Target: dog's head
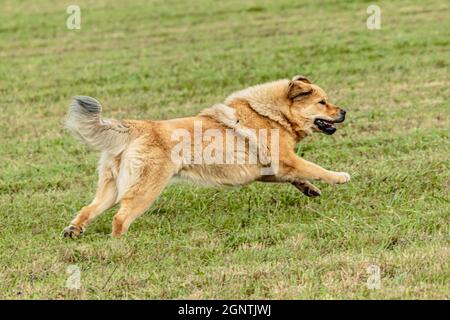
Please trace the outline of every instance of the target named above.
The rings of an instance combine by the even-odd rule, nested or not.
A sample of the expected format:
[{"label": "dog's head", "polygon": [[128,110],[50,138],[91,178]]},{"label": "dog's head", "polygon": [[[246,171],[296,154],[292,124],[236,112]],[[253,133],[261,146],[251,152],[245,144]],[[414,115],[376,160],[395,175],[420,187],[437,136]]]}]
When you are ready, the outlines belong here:
[{"label": "dog's head", "polygon": [[290,122],[306,132],[311,131],[320,131],[329,135],[333,134],[336,130],[335,124],[343,122],[345,118],[346,111],[329,102],[326,93],[318,86],[311,83],[306,77],[300,76],[296,76],[289,81],[287,93],[289,101],[291,102],[288,117]]}]

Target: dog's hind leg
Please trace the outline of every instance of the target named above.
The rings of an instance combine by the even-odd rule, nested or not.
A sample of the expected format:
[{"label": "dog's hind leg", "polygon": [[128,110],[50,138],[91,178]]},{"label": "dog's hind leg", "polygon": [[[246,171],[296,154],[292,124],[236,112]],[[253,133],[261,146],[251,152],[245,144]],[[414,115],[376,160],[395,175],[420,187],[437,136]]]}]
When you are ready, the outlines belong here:
[{"label": "dog's hind leg", "polygon": [[320,196],[321,192],[319,188],[318,188],[308,181],[304,179],[292,179],[288,177],[271,175],[272,176],[263,176],[258,180],[263,182],[282,183],[290,183],[300,191],[304,194],[309,197],[313,197]]},{"label": "dog's hind leg", "polygon": [[96,217],[117,203],[117,185],[116,187],[117,165],[114,159],[101,159],[99,169],[99,178],[97,191],[94,199],[91,204],[82,208],[77,216],[72,221],[69,226],[64,229],[64,237],[74,237],[83,233],[87,225]]},{"label": "dog's hind leg", "polygon": [[321,195],[321,191],[315,186],[309,182],[305,180],[304,181],[300,181],[292,182],[292,185],[295,187],[305,195],[309,197],[316,197]]},{"label": "dog's hind leg", "polygon": [[155,166],[154,164],[151,166],[145,166],[142,171],[141,176],[137,183],[124,193],[121,199],[121,205],[118,213],[114,216],[112,226],[112,236],[117,237],[125,233],[133,221],[144,213],[151,205],[167,185],[175,172],[171,165],[166,165],[162,164]]}]

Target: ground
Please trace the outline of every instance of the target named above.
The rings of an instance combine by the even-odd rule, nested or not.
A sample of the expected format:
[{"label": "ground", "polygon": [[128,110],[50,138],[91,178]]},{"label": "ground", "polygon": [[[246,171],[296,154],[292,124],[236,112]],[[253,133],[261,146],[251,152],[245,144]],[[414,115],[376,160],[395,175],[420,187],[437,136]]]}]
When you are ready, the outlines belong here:
[{"label": "ground", "polygon": [[[449,147],[449,5],[444,1],[376,1],[381,9],[381,30],[368,30],[366,25],[368,1],[360,1],[166,1],[75,1],[81,7],[81,30],[68,30],[66,24],[68,3],[54,0],[32,1],[3,0],[0,9],[0,298],[15,299],[211,298],[336,299],[409,299],[449,298]],[[347,120],[333,137],[317,134],[298,144],[298,154],[327,168],[352,174],[351,183],[337,186],[318,184],[322,191],[321,198],[307,198],[289,185],[254,184],[240,188],[222,189],[183,185],[171,185],[145,215],[134,223],[125,237],[116,240],[110,237],[113,208],[94,222],[80,239],[63,239],[62,231],[80,207],[89,203],[95,190],[97,156],[67,133],[62,124],[70,100],[73,95],[90,95],[102,101],[105,117],[162,119],[191,115],[225,98],[230,92],[263,82],[297,75],[306,75],[328,92],[331,101],[348,110]],[[65,286],[73,264],[81,270],[81,289],[72,291]],[[380,288],[368,289],[369,265],[380,267]]]}]

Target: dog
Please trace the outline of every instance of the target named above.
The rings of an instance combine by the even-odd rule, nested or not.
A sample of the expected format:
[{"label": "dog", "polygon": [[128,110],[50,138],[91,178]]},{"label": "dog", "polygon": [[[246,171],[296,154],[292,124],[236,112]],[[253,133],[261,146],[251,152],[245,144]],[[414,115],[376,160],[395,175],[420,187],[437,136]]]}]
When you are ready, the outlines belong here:
[{"label": "dog", "polygon": [[[244,185],[256,181],[276,183],[289,183],[307,196],[319,196],[322,192],[310,182],[316,180],[332,184],[341,184],[350,181],[350,175],[345,172],[330,171],[299,157],[295,152],[295,144],[314,132],[320,132],[330,135],[336,132],[336,124],[345,121],[346,111],[329,102],[325,91],[303,76],[296,76],[291,79],[284,79],[254,86],[231,94],[224,102],[205,109],[196,116],[162,121],[136,120],[110,120],[101,117],[101,104],[93,98],[84,96],[75,97],[69,109],[66,125],[72,132],[89,146],[101,153],[98,169],[99,174],[98,187],[93,202],[82,208],[78,214],[64,230],[64,237],[75,237],[83,233],[87,225],[100,214],[120,202],[120,208],[112,221],[112,236],[117,237],[124,234],[134,220],[145,212],[173,178],[179,177],[213,185],[228,186]],[[199,124],[204,132],[214,132],[216,138],[215,151],[211,153],[215,160],[236,156],[259,159],[255,161],[225,163],[219,161],[202,161],[202,155],[197,152],[192,155],[185,151],[197,147],[207,150],[211,136],[182,144],[175,138],[195,136]],[[226,136],[230,132],[242,140],[240,147],[224,142],[220,135]],[[265,130],[266,143],[255,142],[258,138],[257,130]],[[188,147],[177,160],[174,156],[182,154],[180,146]]]}]

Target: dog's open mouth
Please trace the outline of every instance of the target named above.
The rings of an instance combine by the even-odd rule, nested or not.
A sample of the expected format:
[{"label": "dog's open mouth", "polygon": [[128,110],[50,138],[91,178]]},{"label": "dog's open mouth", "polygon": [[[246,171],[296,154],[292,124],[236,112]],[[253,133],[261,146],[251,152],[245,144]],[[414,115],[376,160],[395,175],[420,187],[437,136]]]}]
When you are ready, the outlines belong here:
[{"label": "dog's open mouth", "polygon": [[342,110],[338,119],[333,120],[329,120],[321,119],[319,118],[315,119],[314,123],[318,129],[325,133],[329,135],[333,134],[337,129],[336,130],[335,124],[343,122],[345,119],[345,110]]},{"label": "dog's open mouth", "polygon": [[316,119],[314,122],[315,125],[323,132],[329,135],[333,134],[337,129],[336,129],[335,125],[335,121],[331,121],[322,119]]}]

